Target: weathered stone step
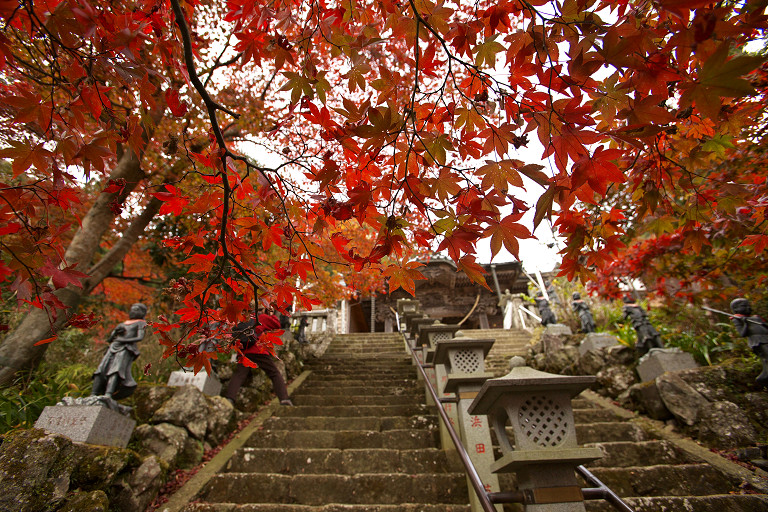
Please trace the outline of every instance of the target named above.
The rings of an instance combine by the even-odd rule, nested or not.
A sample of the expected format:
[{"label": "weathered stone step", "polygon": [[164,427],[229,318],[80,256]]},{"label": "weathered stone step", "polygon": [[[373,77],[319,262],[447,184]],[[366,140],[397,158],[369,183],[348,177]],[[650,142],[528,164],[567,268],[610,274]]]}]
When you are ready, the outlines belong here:
[{"label": "weathered stone step", "polygon": [[641,442],[602,442],[594,443],[587,445],[600,448],[605,455],[601,458],[586,465],[590,467],[603,467],[612,468],[649,465],[657,465],[664,464],[673,465],[700,462],[670,442],[654,440]]},{"label": "weathered stone step", "polygon": [[413,376],[415,369],[410,363],[399,367],[374,365],[364,365],[350,364],[337,366],[331,365],[326,365],[310,366],[308,367],[318,374],[341,375],[346,375],[350,374],[370,377],[375,376],[402,375]]},{"label": "weathered stone step", "polygon": [[422,404],[418,405],[400,405],[378,406],[374,405],[360,406],[306,406],[282,407],[275,413],[281,417],[323,416],[336,417],[358,417],[381,416],[431,416],[435,413],[432,408]]},{"label": "weathered stone step", "polygon": [[[661,497],[648,497],[626,498],[627,504],[636,512],[741,512],[765,512],[768,508],[768,496],[764,495],[710,495],[708,496]],[[586,502],[586,512],[615,512],[614,508],[606,502],[599,501]]]},{"label": "weathered stone step", "polygon": [[336,395],[314,394],[297,394],[292,398],[293,402],[296,406],[307,405],[351,406],[364,405],[403,405],[418,404],[424,401],[423,391],[421,395],[393,395],[385,396],[377,395],[373,396],[367,395]]},{"label": "weathered stone step", "polygon": [[605,422],[620,421],[621,419],[612,412],[606,409],[590,408],[585,409],[573,409],[575,420],[578,423],[592,423]]},{"label": "weathered stone step", "polygon": [[407,503],[392,505],[371,505],[357,504],[353,505],[333,504],[321,506],[286,504],[260,504],[208,503],[194,503],[187,506],[183,512],[470,512],[470,507],[467,505]]},{"label": "weathered stone step", "polygon": [[352,475],[364,473],[396,473],[407,474],[430,473],[446,473],[450,472],[445,454],[442,450],[435,448],[401,450],[381,448],[350,449],[346,450],[334,449],[312,449],[296,448],[292,449],[274,448],[246,448],[237,452],[227,465],[226,472],[238,472],[294,474],[345,474]]},{"label": "weathered stone step", "polygon": [[264,429],[303,430],[355,430],[378,431],[406,429],[437,429],[437,416],[433,416],[391,417],[334,417],[320,416],[271,418],[264,423]]},{"label": "weathered stone step", "polygon": [[383,359],[391,359],[396,361],[403,360],[409,360],[410,356],[406,355],[401,351],[374,351],[376,350],[368,352],[364,351],[332,351],[326,352],[326,357],[342,360],[350,359],[357,360],[369,357],[373,358],[374,356],[379,362]]},{"label": "weathered stone step", "polygon": [[395,395],[399,396],[406,395],[415,395],[424,396],[424,389],[418,385],[415,378],[407,383],[399,386],[375,386],[369,383],[361,381],[335,382],[331,383],[320,380],[316,381],[308,381],[306,389],[303,387],[296,392],[297,395],[303,391],[311,392],[321,395],[368,395],[372,396]]},{"label": "weathered stone step", "polygon": [[332,431],[305,430],[301,431],[275,430],[265,431],[254,436],[248,441],[247,446],[258,448],[266,448],[278,446],[287,447],[328,448],[350,449],[355,448],[386,448],[411,449],[430,448],[436,446],[437,438],[437,431],[423,430],[390,430],[381,432],[377,431],[350,430]]},{"label": "weathered stone step", "polygon": [[464,504],[469,503],[464,473],[440,474],[369,474],[347,475],[296,475],[233,473],[218,474],[207,484],[202,494],[202,501],[229,503],[284,503],[308,505],[323,505],[331,503],[358,504],[387,504],[399,506],[403,503]]},{"label": "weathered stone step", "polygon": [[623,468],[592,468],[591,472],[607,486],[621,497],[653,496],[692,496],[714,494],[726,494],[737,489],[724,475],[709,465],[703,464],[684,464],[682,465],[666,465],[638,466]]},{"label": "weathered stone step", "polygon": [[400,370],[396,372],[381,372],[374,370],[359,369],[346,371],[341,371],[334,373],[326,369],[312,369],[313,375],[310,376],[312,381],[321,380],[365,380],[369,383],[379,383],[385,385],[393,385],[391,381],[413,380],[416,375],[416,369],[412,368],[408,370]]},{"label": "weathered stone step", "polygon": [[[631,423],[609,422],[595,422],[597,423],[576,424],[576,432],[579,445],[592,443],[630,441],[634,442],[650,440],[650,435],[637,425]],[[508,426],[506,431],[511,440],[514,438],[514,431]]]}]

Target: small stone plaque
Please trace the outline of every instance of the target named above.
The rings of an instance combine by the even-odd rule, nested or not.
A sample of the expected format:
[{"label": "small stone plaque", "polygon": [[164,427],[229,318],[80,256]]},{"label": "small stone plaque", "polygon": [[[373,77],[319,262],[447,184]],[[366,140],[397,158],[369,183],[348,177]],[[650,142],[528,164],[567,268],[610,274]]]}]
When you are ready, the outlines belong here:
[{"label": "small stone plaque", "polygon": [[173,387],[181,387],[189,385],[193,386],[197,388],[206,395],[213,396],[219,395],[222,387],[221,383],[215,373],[207,374],[203,369],[195,375],[193,371],[179,371],[172,372],[168,382],[168,386]]},{"label": "small stone plaque", "polygon": [[590,350],[604,348],[620,344],[619,343],[618,339],[614,336],[607,333],[588,333],[578,347],[580,357]]},{"label": "small stone plaque", "polygon": [[695,368],[699,366],[689,353],[683,352],[678,349],[651,349],[648,353],[640,359],[637,368],[637,372],[642,382],[651,381],[666,372],[672,372]]},{"label": "small stone plaque", "polygon": [[125,448],[133,432],[136,422],[128,417],[102,406],[46,406],[35,424],[36,428],[63,435],[76,442]]},{"label": "small stone plaque", "polygon": [[572,335],[571,328],[563,324],[551,324],[546,326],[545,333],[551,335]]}]

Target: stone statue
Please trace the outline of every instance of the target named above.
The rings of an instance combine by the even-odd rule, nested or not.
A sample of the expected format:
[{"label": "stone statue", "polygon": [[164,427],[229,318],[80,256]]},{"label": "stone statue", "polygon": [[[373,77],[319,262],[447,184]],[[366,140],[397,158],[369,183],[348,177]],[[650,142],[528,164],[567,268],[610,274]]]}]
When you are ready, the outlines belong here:
[{"label": "stone statue", "polygon": [[623,300],[624,304],[623,309],[623,316],[631,321],[634,328],[637,334],[637,340],[635,346],[636,353],[640,356],[645,355],[651,348],[664,348],[664,345],[658,332],[651,324],[645,311],[639,305],[635,303],[633,297],[627,296]]},{"label": "stone statue", "polygon": [[731,309],[734,314],[732,321],[740,336],[748,338],[748,343],[753,352],[761,359],[762,365],[762,371],[755,381],[759,384],[768,387],[768,323],[759,316],[752,314],[751,306],[748,300],[744,298],[735,298],[730,305]]},{"label": "stone statue", "polygon": [[581,324],[581,330],[585,333],[591,333],[595,332],[596,328],[594,321],[594,319],[588,304],[583,300],[582,300],[579,292],[575,292],[571,295],[573,300],[572,305],[573,309],[579,317]]},{"label": "stone statue", "polygon": [[511,329],[513,324],[513,297],[509,289],[505,289],[504,293],[501,297],[499,301],[498,306],[502,309],[503,319],[503,329]]},{"label": "stone statue", "polygon": [[539,316],[541,317],[541,325],[545,326],[557,323],[557,319],[554,313],[550,308],[549,301],[545,299],[542,292],[538,292],[538,293],[535,299],[536,306],[539,312]]},{"label": "stone statue", "polygon": [[147,323],[143,320],[147,312],[147,306],[137,302],[131,306],[128,320],[122,323],[115,328],[108,339],[109,347],[93,376],[92,396],[105,396],[116,400],[130,396],[134,391],[137,385],[131,374],[132,364],[140,353],[136,344],[144,338]]}]

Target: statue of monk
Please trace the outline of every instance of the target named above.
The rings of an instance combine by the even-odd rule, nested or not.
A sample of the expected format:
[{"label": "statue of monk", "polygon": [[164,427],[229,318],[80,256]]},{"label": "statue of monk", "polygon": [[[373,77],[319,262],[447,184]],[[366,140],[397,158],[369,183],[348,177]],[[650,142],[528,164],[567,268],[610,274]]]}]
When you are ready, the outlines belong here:
[{"label": "statue of monk", "polygon": [[664,348],[664,345],[658,332],[650,322],[646,313],[641,306],[636,303],[632,297],[628,296],[623,298],[624,305],[623,308],[623,317],[630,320],[637,334],[637,340],[635,346],[635,350],[638,356],[645,355],[652,348]]},{"label": "statue of monk", "polygon": [[752,315],[751,305],[747,299],[743,298],[737,298],[732,301],[730,306],[733,313],[732,321],[740,336],[747,338],[749,346],[756,355],[761,359],[762,367],[762,371],[755,381],[759,384],[768,387],[768,323],[757,315]]},{"label": "statue of monk", "polygon": [[131,306],[128,320],[122,323],[115,328],[108,339],[109,347],[93,376],[92,396],[105,396],[116,400],[128,397],[134,392],[137,385],[131,374],[132,364],[140,354],[136,344],[144,338],[147,323],[144,319],[148,307],[141,303],[136,303]]},{"label": "statue of monk", "polygon": [[581,330],[585,333],[593,333],[596,329],[594,319],[589,306],[585,301],[581,299],[580,293],[574,292],[572,295],[572,307],[579,317],[581,324]]}]

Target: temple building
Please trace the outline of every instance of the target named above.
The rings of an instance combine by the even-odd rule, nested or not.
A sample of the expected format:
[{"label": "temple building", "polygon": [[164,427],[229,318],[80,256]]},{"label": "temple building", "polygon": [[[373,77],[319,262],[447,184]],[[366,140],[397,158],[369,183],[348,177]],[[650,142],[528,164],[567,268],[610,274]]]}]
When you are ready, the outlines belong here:
[{"label": "temple building", "polygon": [[[469,315],[463,324],[466,329],[502,328],[502,313],[498,305],[500,295],[508,288],[512,294],[528,292],[528,280],[522,270],[522,263],[516,262],[480,265],[486,270],[486,279],[491,291],[473,282],[462,272],[458,272],[453,260],[445,258],[431,258],[419,269],[427,279],[415,281],[416,296],[426,314],[447,324],[456,324]],[[348,301],[341,306],[339,331],[344,332],[391,332],[394,328],[397,299],[413,297],[401,288],[390,292]]]}]

